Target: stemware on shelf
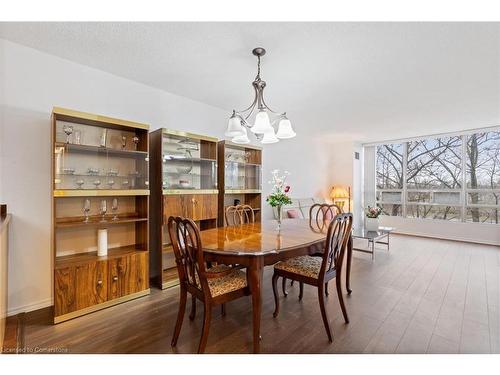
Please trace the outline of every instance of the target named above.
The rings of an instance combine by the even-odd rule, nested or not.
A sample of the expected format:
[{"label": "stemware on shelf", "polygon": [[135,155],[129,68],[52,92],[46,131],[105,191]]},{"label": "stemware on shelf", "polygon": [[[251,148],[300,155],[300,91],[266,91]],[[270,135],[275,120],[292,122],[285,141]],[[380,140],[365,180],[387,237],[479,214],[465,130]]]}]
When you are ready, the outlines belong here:
[{"label": "stemware on shelf", "polygon": [[100,188],[99,187],[100,184],[101,186],[101,181],[98,179],[97,179],[93,181],[93,185],[94,184],[96,189]]},{"label": "stemware on shelf", "polygon": [[113,213],[113,217],[112,219],[113,221],[118,220],[117,212],[118,208],[118,199],[116,198],[115,197],[112,201],[112,208],[111,208]]},{"label": "stemware on shelf", "polygon": [[107,139],[107,129],[103,129],[101,134],[100,141],[100,147],[106,147]]},{"label": "stemware on shelf", "polygon": [[121,144],[122,150],[125,150],[127,141],[127,137],[126,135],[122,135],[121,138]]},{"label": "stemware on shelf", "polygon": [[105,217],[107,210],[107,201],[102,199],[100,209],[100,213],[102,217],[101,222],[105,222],[106,221]]},{"label": "stemware on shelf", "polygon": [[74,133],[74,138],[73,143],[77,145],[81,145],[82,139],[82,134],[81,130],[75,130]]},{"label": "stemware on shelf", "polygon": [[134,150],[138,151],[137,150],[139,141],[139,136],[138,138],[136,134],[132,139],[132,140],[134,144]]},{"label": "stemware on shelf", "polygon": [[84,200],[83,208],[83,212],[85,217],[84,221],[86,224],[89,220],[89,215],[91,206],[91,202],[88,198]]},{"label": "stemware on shelf", "polygon": [[63,126],[63,130],[66,135],[66,143],[70,144],[70,137],[73,132],[73,126],[64,124],[66,125]]},{"label": "stemware on shelf", "polygon": [[109,179],[107,183],[110,189],[113,189],[113,184],[114,186],[115,182],[112,178],[110,181]]},{"label": "stemware on shelf", "polygon": [[77,184],[78,189],[82,189],[83,184],[84,186],[85,181],[82,179],[77,179],[75,182],[76,186]]}]

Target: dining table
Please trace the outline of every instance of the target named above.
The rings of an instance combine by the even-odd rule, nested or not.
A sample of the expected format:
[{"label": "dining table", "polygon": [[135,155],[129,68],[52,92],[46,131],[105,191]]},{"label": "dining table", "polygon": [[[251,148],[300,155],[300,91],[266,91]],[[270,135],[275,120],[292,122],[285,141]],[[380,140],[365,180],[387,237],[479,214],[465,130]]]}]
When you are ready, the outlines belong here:
[{"label": "dining table", "polygon": [[[235,226],[218,227],[201,231],[201,240],[204,254],[206,261],[229,265],[239,265],[245,267],[247,271],[247,279],[251,293],[253,312],[253,353],[259,353],[261,336],[260,328],[262,305],[263,273],[265,266],[271,266],[280,261],[299,256],[306,255],[321,254],[324,250],[328,227],[327,223],[319,226],[306,219],[283,220],[279,228],[276,220],[265,220],[253,223],[247,223]],[[350,236],[346,253],[346,286],[348,294],[352,292],[350,285],[350,273],[352,258],[352,239]],[[336,277],[341,277],[339,272]]]}]

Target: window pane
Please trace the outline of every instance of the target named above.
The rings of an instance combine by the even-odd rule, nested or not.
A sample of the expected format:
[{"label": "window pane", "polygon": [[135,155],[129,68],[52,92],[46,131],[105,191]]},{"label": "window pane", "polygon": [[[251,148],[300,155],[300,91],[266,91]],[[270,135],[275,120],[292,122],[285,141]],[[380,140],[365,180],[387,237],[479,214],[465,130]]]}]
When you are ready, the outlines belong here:
[{"label": "window pane", "polygon": [[402,201],[402,193],[400,192],[392,192],[384,191],[382,192],[381,193],[381,199],[379,199],[383,202],[397,203],[401,203]]},{"label": "window pane", "polygon": [[408,198],[408,202],[415,202],[430,203],[431,201],[431,193],[429,192],[408,192],[407,194]]},{"label": "window pane", "polygon": [[442,206],[424,205],[420,205],[408,204],[406,208],[407,212],[406,216],[409,218],[419,218],[432,219],[452,221],[461,221],[461,211],[460,207],[454,206]]},{"label": "window pane", "polygon": [[386,145],[377,146],[376,151],[376,165],[377,185],[377,189],[402,189],[403,181],[403,144],[390,144]]},{"label": "window pane", "polygon": [[402,216],[402,205],[400,204],[379,204],[379,205],[382,209],[382,213],[383,215],[394,216]]},{"label": "window pane", "polygon": [[468,207],[466,214],[466,222],[475,222],[486,223],[499,224],[500,220],[500,209],[492,208],[475,208],[477,207],[472,208]]},{"label": "window pane", "polygon": [[460,136],[453,136],[434,139],[428,139],[408,142],[408,153],[407,182],[408,188],[415,189],[461,189],[461,164],[462,140]]},{"label": "window pane", "polygon": [[444,204],[460,204],[460,192],[434,192],[433,197],[433,203]]},{"label": "window pane", "polygon": [[468,203],[471,204],[494,205],[500,205],[500,191],[495,191],[497,192],[476,192],[472,193],[470,192],[466,195],[468,195]]},{"label": "window pane", "polygon": [[467,173],[467,186],[472,189],[479,188],[489,188],[491,189],[500,188],[500,130],[493,132],[487,132],[474,134],[467,137],[466,167]]}]

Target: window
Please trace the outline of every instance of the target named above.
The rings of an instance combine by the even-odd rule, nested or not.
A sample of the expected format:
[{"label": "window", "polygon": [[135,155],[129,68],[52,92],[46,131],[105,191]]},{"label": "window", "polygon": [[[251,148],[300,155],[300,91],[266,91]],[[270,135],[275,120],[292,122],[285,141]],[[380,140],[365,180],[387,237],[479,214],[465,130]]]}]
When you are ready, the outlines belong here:
[{"label": "window", "polygon": [[384,214],[394,216],[402,216],[403,176],[403,144],[390,144],[377,147],[376,170],[377,192],[377,200],[382,209]]},{"label": "window", "polygon": [[463,135],[455,135],[415,140],[402,143],[376,146],[376,199],[386,215],[414,218],[487,223],[498,224],[500,219],[500,130]]}]

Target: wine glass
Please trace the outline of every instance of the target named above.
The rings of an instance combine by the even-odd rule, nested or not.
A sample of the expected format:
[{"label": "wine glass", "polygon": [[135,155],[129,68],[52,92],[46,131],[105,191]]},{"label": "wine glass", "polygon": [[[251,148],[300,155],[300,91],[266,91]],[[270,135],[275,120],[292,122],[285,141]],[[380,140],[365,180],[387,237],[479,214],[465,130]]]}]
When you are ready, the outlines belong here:
[{"label": "wine glass", "polygon": [[73,127],[69,125],[64,125],[63,128],[63,130],[66,135],[66,143],[70,144],[70,137],[73,132]]},{"label": "wine glass", "polygon": [[94,184],[96,189],[98,189],[98,188],[101,183],[102,182],[98,179],[97,179],[93,181],[93,185]]},{"label": "wine glass", "polygon": [[114,198],[112,202],[112,211],[114,216],[113,216],[112,220],[118,220],[117,212],[118,208],[118,199],[116,198]]},{"label": "wine glass", "polygon": [[91,202],[88,198],[84,200],[83,209],[84,215],[85,217],[84,222],[87,223],[88,223],[89,219],[89,215],[91,206]]},{"label": "wine glass", "polygon": [[82,189],[82,185],[83,186],[85,181],[82,179],[77,179],[75,182],[76,186],[77,184],[78,189]]},{"label": "wine glass", "polygon": [[124,150],[126,146],[127,141],[127,137],[126,135],[122,135],[121,138],[122,151],[123,150]]},{"label": "wine glass", "polygon": [[139,141],[139,138],[136,134],[132,139],[132,140],[134,144],[134,149],[137,150],[138,145]]},{"label": "wine glass", "polygon": [[107,201],[102,199],[100,209],[100,213],[102,217],[101,222],[105,222],[106,221],[105,217],[107,210]]},{"label": "wine glass", "polygon": [[110,189],[113,189],[113,184],[114,186],[115,182],[112,178],[110,181],[109,179],[107,183],[108,183]]},{"label": "wine glass", "polygon": [[127,188],[129,185],[129,180],[125,180],[122,182],[122,186],[125,188]]}]

